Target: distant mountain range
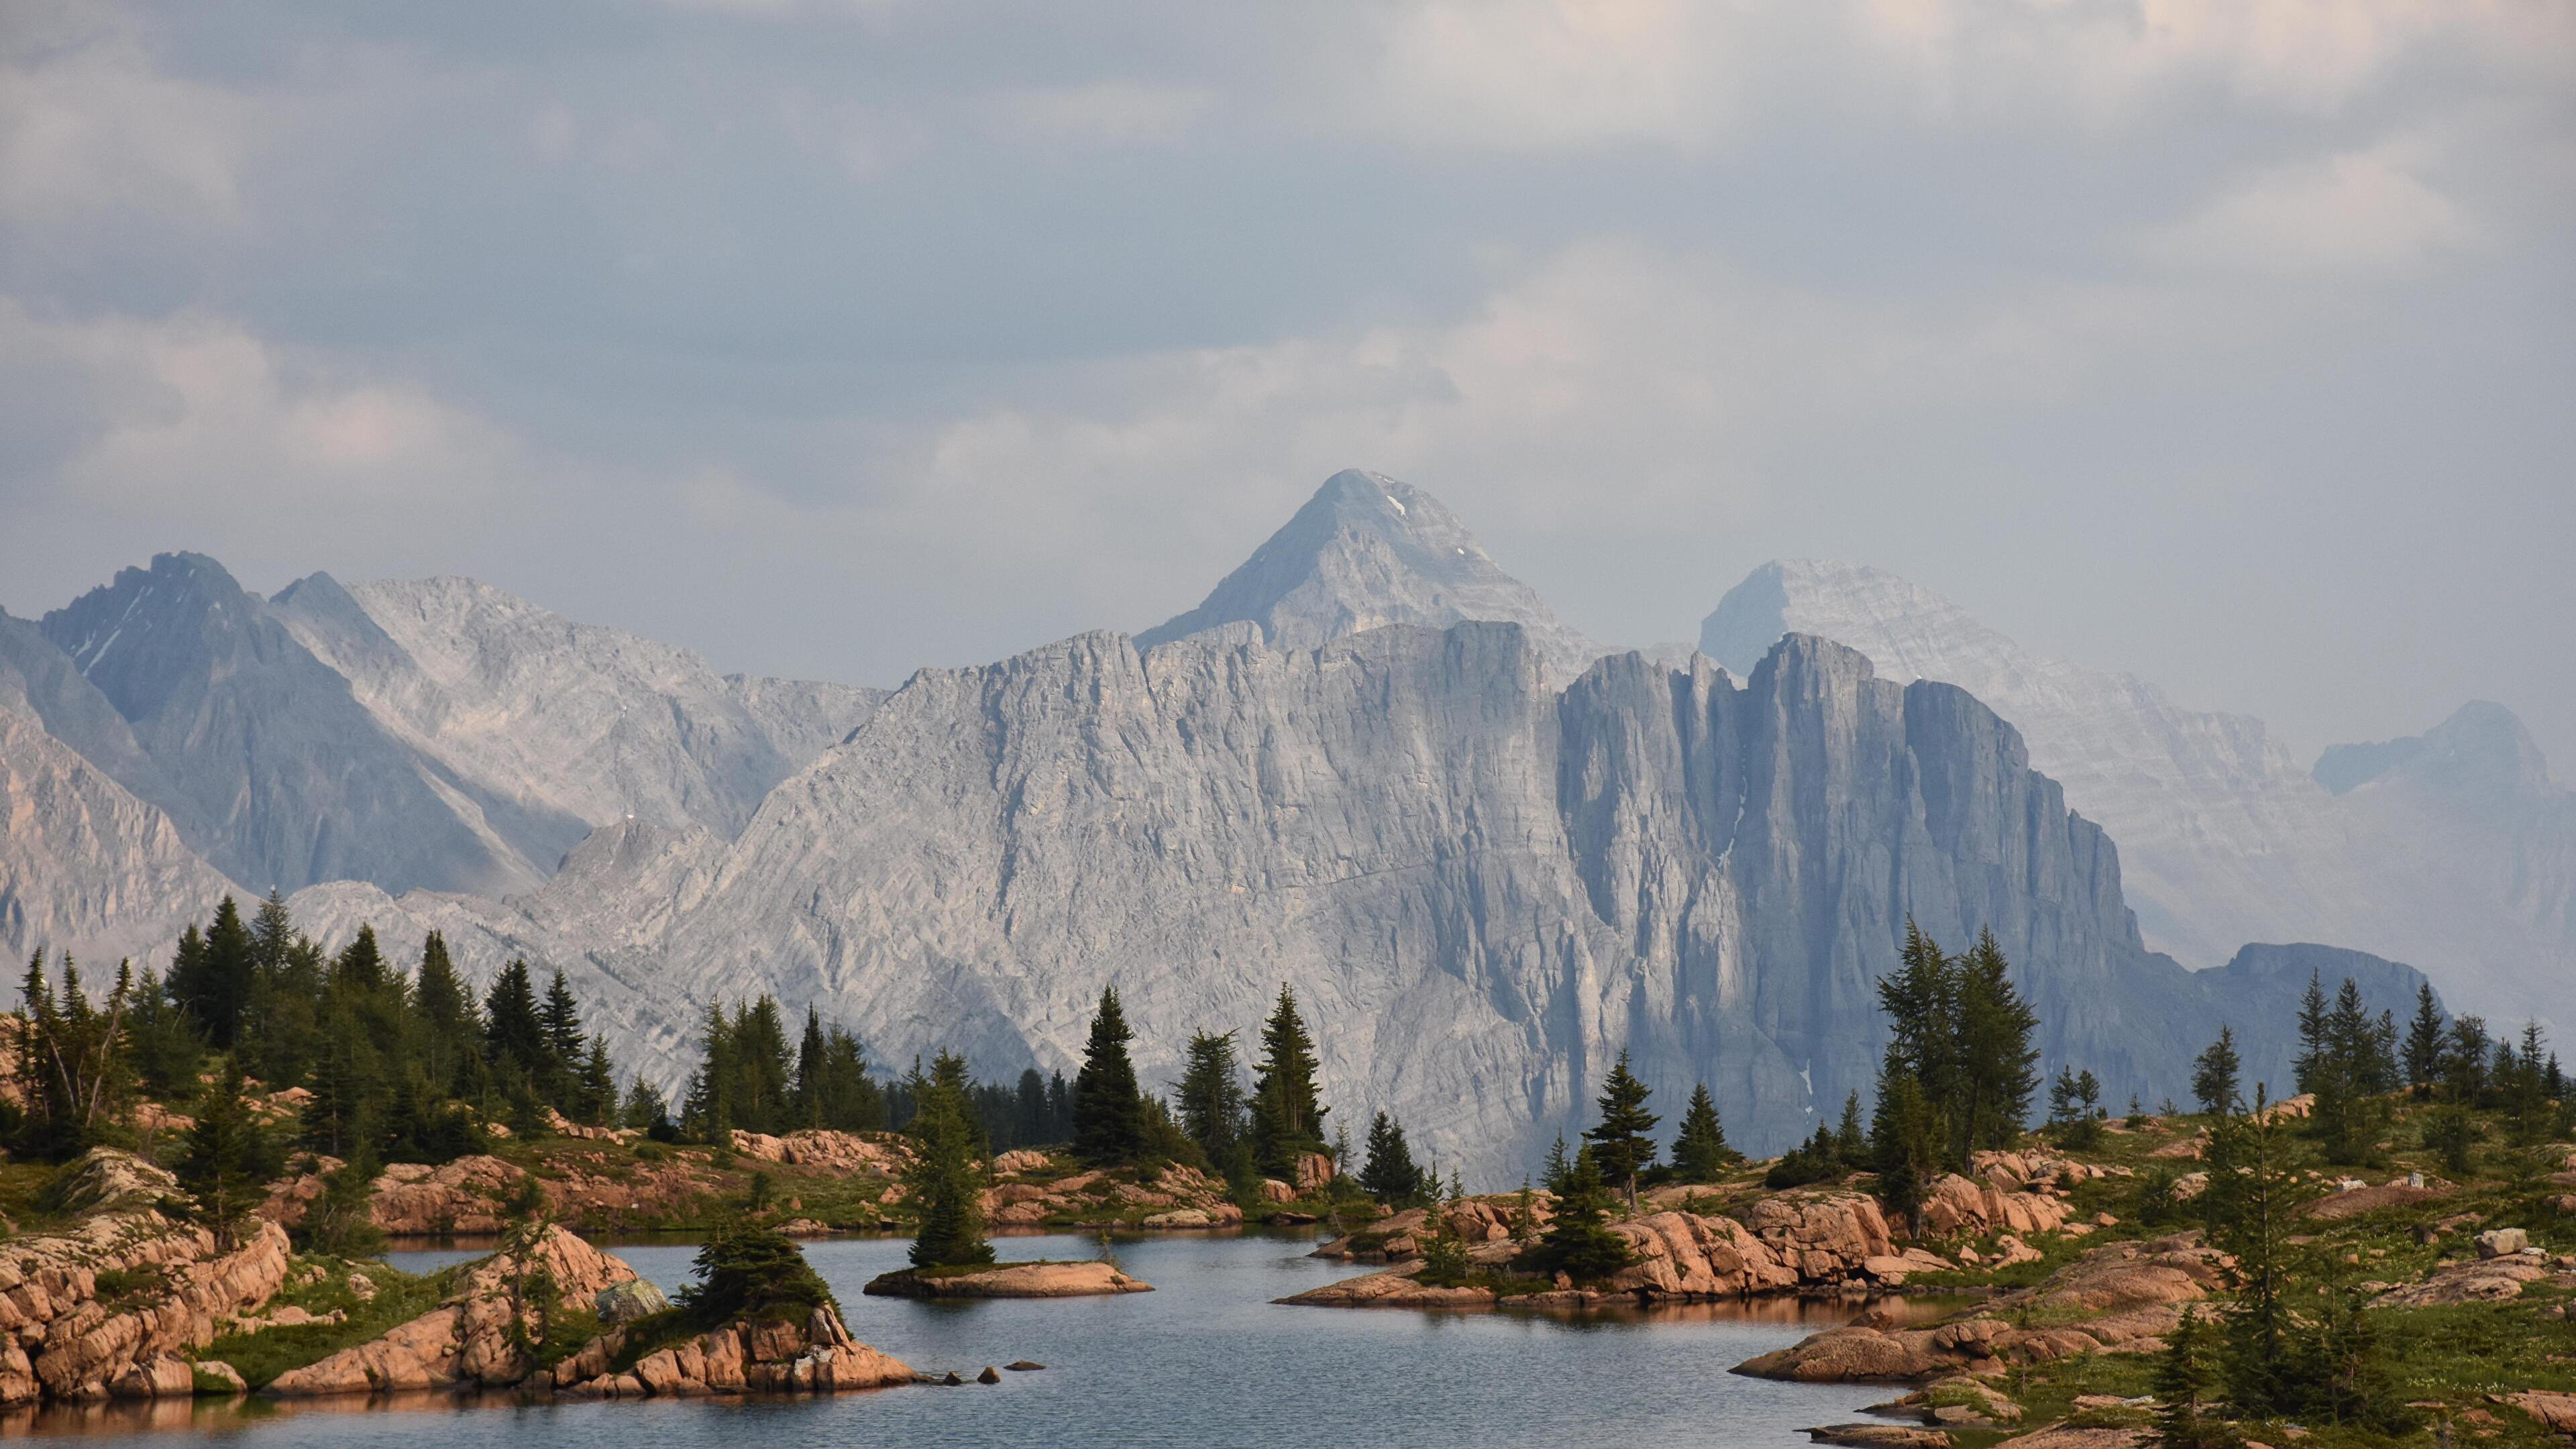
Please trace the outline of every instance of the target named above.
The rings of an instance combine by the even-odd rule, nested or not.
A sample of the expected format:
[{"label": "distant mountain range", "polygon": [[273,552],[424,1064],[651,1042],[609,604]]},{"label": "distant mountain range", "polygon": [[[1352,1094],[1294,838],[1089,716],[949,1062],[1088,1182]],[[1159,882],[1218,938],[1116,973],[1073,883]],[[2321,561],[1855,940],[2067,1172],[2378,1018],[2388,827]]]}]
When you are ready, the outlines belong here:
[{"label": "distant mountain range", "polygon": [[[369,920],[399,953],[436,927],[478,978],[516,954],[566,970],[630,1067],[669,1085],[686,1072],[704,1005],[763,990],[851,1025],[885,1062],[956,1045],[987,1075],[1072,1066],[1101,986],[1121,986],[1149,1081],[1175,1075],[1190,1030],[1250,1026],[1284,980],[1310,1005],[1334,1102],[1355,1120],[1380,1105],[1469,1171],[1511,1171],[1578,1117],[1620,1047],[1659,1085],[1707,1080],[1741,1142],[1776,1149],[1868,1084],[1879,1040],[1871,982],[1891,965],[1909,915],[1947,943],[1992,928],[2045,1016],[2049,1060],[2093,1067],[2119,1100],[2181,1094],[2188,1055],[2230,1020],[2258,1073],[2286,1071],[2291,1006],[2313,964],[2401,1007],[2421,977],[2368,951],[2420,960],[2465,1005],[2545,1000],[2569,964],[2569,807],[2509,715],[2481,706],[2417,741],[2330,751],[2312,780],[2252,721],[2181,712],[2148,686],[2030,657],[1928,593],[1864,568],[1774,563],[1729,594],[1703,629],[1704,658],[1605,651],[1562,623],[1428,494],[1375,474],[1342,472],[1196,608],[1134,638],[1088,633],[981,668],[923,670],[896,691],[717,675],[693,653],[562,618],[470,579],[342,585],[318,573],[262,601],[201,555],[165,555],[35,623],[0,616],[0,946],[155,954],[224,887],[286,889],[307,928],[336,941]],[[2393,898],[2408,859],[2441,871]]]}]

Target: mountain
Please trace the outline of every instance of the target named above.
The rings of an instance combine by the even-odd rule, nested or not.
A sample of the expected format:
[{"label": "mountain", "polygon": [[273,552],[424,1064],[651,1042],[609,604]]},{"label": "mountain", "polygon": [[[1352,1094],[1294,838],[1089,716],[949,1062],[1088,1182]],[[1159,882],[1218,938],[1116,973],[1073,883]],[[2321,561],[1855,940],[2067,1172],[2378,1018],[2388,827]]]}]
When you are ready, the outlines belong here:
[{"label": "mountain", "polygon": [[184,553],[163,555],[43,618],[42,633],[110,703],[180,798],[174,821],[213,866],[254,890],[349,878],[375,880],[397,890],[417,887],[498,892],[533,884],[535,879],[463,801],[353,698],[348,681],[316,657],[212,558]]},{"label": "mountain", "polygon": [[112,982],[116,959],[166,948],[188,921],[199,917],[230,885],[188,848],[169,819],[52,735],[15,689],[0,680],[0,859],[0,951],[21,963],[33,950],[76,944],[94,983]]},{"label": "mountain", "polygon": [[1101,987],[1121,988],[1147,1081],[1176,1076],[1191,1031],[1251,1027],[1284,980],[1306,1004],[1341,1121],[1389,1107],[1436,1152],[1481,1174],[1524,1166],[1549,1135],[1578,1123],[1618,1049],[1674,1094],[1707,1079],[1740,1142],[1776,1149],[1870,1083],[1880,1040],[1873,981],[1894,965],[1908,916],[1957,947],[1991,927],[2043,1013],[2049,1059],[2090,1065],[2118,1096],[2180,1094],[2189,1059],[2225,1015],[2264,1051],[2289,1029],[2290,1003],[2220,998],[2208,980],[2144,950],[2121,896],[2118,853],[2028,762],[2014,730],[1957,687],[1879,680],[1860,653],[1808,637],[1781,641],[1741,685],[1702,658],[1680,671],[1614,655],[1560,692],[1536,643],[1516,624],[1374,629],[1306,649],[1201,635],[1142,651],[1117,634],[1087,634],[983,668],[921,671],[839,746],[774,791],[736,841],[628,828],[511,908],[423,894],[350,906],[307,891],[294,907],[409,941],[435,925],[478,973],[515,951],[617,982],[620,1049],[683,1071],[687,1033],[708,1000],[765,992],[853,1026],[885,1063],[953,1045],[987,1075],[1075,1065]]},{"label": "mountain", "polygon": [[[1889,677],[1941,679],[1967,689],[2021,729],[2035,766],[2064,784],[2068,801],[2120,841],[2124,880],[2147,944],[2196,967],[2219,964],[2243,941],[2319,940],[2374,951],[2421,966],[2464,1009],[2576,1021],[2576,953],[2562,924],[2572,870],[2565,854],[2550,856],[2545,825],[2530,846],[2482,848],[2466,856],[2421,850],[2420,808],[2389,797],[2425,798],[2415,786],[2337,795],[2318,780],[2366,774],[2365,753],[2331,754],[2315,779],[2256,718],[2184,710],[2149,682],[2030,653],[1938,595],[1881,570],[1827,561],[1765,563],[1728,593],[1702,626],[1702,649],[1719,662],[1741,666],[1786,633],[1814,633],[1860,649]],[[2519,879],[2534,872],[2549,880],[2518,905]],[[2478,827],[2490,839],[2517,828],[2490,821]],[[2558,902],[2560,930],[2548,929],[2549,901]]]},{"label": "mountain", "polygon": [[377,722],[471,799],[533,877],[545,874],[593,829],[631,816],[671,828],[695,823],[728,838],[740,829],[770,789],[863,720],[885,693],[867,688],[717,675],[696,653],[618,630],[573,622],[486,584],[457,577],[344,586],[317,573],[278,593],[272,608],[301,643],[348,680],[355,697]]},{"label": "mountain", "polygon": [[1350,634],[1399,623],[1441,628],[1467,621],[1511,622],[1524,627],[1560,688],[1605,651],[1560,621],[1533,590],[1501,570],[1459,519],[1428,493],[1383,475],[1354,469],[1337,473],[1242,565],[1220,582],[1199,606],[1135,637],[1139,648],[1248,623],[1262,640],[1277,648],[1311,648]]}]

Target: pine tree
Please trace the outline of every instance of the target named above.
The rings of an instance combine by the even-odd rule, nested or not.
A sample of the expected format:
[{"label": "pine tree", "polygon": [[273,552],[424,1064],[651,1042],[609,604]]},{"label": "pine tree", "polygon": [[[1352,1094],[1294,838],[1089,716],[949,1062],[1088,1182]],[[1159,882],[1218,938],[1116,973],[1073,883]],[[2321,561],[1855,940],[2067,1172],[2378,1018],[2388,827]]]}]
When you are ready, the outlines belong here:
[{"label": "pine tree", "polygon": [[1704,1083],[1696,1085],[1681,1120],[1671,1153],[1677,1181],[1688,1184],[1706,1184],[1715,1182],[1726,1170],[1743,1160],[1727,1143],[1719,1114]]},{"label": "pine tree", "polygon": [[984,1237],[980,1197],[983,1176],[975,1168],[971,1133],[962,1104],[952,1090],[935,1087],[925,1093],[913,1121],[906,1126],[915,1144],[915,1158],[905,1177],[920,1214],[916,1238],[908,1256],[916,1268],[980,1266],[994,1261],[994,1251]]},{"label": "pine tree", "polygon": [[486,1057],[496,1071],[521,1082],[533,1082],[541,1078],[549,1062],[548,1043],[528,965],[524,959],[512,959],[496,977],[484,1000]]},{"label": "pine tree", "polygon": [[1843,1164],[1853,1167],[1862,1167],[1868,1162],[1868,1137],[1864,1127],[1857,1093],[1856,1089],[1848,1094],[1834,1137],[1835,1154]]},{"label": "pine tree", "polygon": [[1650,1132],[1662,1119],[1644,1108],[1652,1091],[1629,1070],[1629,1053],[1623,1047],[1597,1101],[1600,1114],[1599,1124],[1583,1133],[1606,1182],[1623,1188],[1632,1212],[1636,1202],[1639,1174],[1653,1162],[1657,1149]]},{"label": "pine tree", "polygon": [[616,1112],[618,1099],[615,1069],[603,1037],[593,1037],[578,1074],[575,1119],[586,1125],[607,1125]]},{"label": "pine tree", "polygon": [[2236,1300],[2224,1320],[2221,1366],[2231,1403],[2257,1414],[2297,1411],[2290,1381],[2289,1339],[2294,1327],[2290,1306],[2291,1236],[2298,1230],[2295,1211],[2306,1195],[2292,1162],[2288,1133],[2278,1115],[2264,1112],[2265,1094],[2258,1088],[2255,1113],[2221,1118],[2212,1128],[2207,1154],[2209,1186],[2201,1195],[2211,1243],[2235,1258],[2231,1271]]},{"label": "pine tree", "polygon": [[1412,1157],[1402,1127],[1385,1111],[1376,1112],[1364,1146],[1365,1162],[1358,1179],[1360,1186],[1385,1205],[1401,1209],[1425,1195],[1425,1174]]},{"label": "pine tree", "polygon": [[434,930],[426,936],[412,994],[420,1024],[421,1065],[440,1090],[462,1094],[469,1074],[467,1065],[482,1058],[481,1031],[469,993],[455,969],[442,934]]},{"label": "pine tree", "polygon": [[1146,1147],[1145,1111],[1127,1043],[1133,1038],[1113,987],[1105,987],[1090,1030],[1083,1064],[1075,1079],[1073,1097],[1075,1153],[1082,1162],[1095,1167],[1119,1166],[1139,1160]]},{"label": "pine tree", "polygon": [[737,1075],[732,1025],[719,1001],[710,1005],[701,1027],[701,1063],[690,1079],[678,1125],[682,1133],[694,1140],[721,1146],[729,1146],[734,1125],[732,1094]]},{"label": "pine tree", "polygon": [[824,1126],[826,1040],[817,1009],[809,1004],[808,1014],[798,1048],[792,1097],[795,1120],[805,1128],[818,1128]]},{"label": "pine tree", "polygon": [[1561,1273],[1578,1282],[1595,1281],[1616,1272],[1631,1260],[1625,1241],[1609,1229],[1605,1221],[1611,1199],[1590,1146],[1576,1154],[1565,1191],[1559,1195],[1550,1226],[1527,1259],[1542,1272]]},{"label": "pine tree", "polygon": [[1210,1161],[1221,1170],[1232,1161],[1247,1132],[1245,1099],[1231,1033],[1199,1033],[1191,1037],[1183,1078],[1173,1085],[1182,1127]]},{"label": "pine tree", "polygon": [[2441,1063],[2445,1039],[2445,1019],[2429,981],[2419,984],[2415,1012],[2410,1022],[2403,1050],[2403,1059],[2407,1083],[2418,1098],[2429,1095]]},{"label": "pine tree", "polygon": [[214,1235],[220,1248],[229,1253],[237,1244],[238,1230],[253,1206],[264,1198],[263,1154],[257,1139],[257,1128],[245,1097],[245,1078],[237,1062],[227,1058],[215,1082],[207,1088],[175,1174],[180,1185],[192,1198],[197,1214]]},{"label": "pine tree", "polygon": [[2181,1449],[2195,1449],[2220,1442],[2201,1417],[2216,1377],[2208,1328],[2197,1305],[2188,1305],[2167,1338],[2165,1350],[2158,1358],[2152,1385],[2165,1444]]},{"label": "pine tree", "polygon": [[1925,1094],[1920,1078],[1901,1068],[1892,1048],[1880,1074],[1872,1125],[1870,1163],[1876,1174],[1876,1193],[1888,1208],[1919,1228],[1921,1210],[1940,1171],[1942,1128],[1939,1114]]},{"label": "pine tree", "polygon": [[546,1070],[542,1075],[545,1092],[559,1109],[563,1108],[585,1056],[586,1038],[576,1000],[562,970],[554,970],[538,1015],[546,1043]]},{"label": "pine tree", "polygon": [[2312,968],[2311,980],[2303,996],[2297,1024],[2300,1048],[2292,1063],[2298,1092],[2308,1093],[2316,1091],[2316,1077],[2325,1064],[2327,1054],[2329,1006],[2319,972]]},{"label": "pine tree", "polygon": [[1540,1178],[1541,1185],[1552,1194],[1562,1197],[1573,1189],[1573,1168],[1567,1153],[1565,1141],[1561,1133],[1556,1138],[1544,1162]]},{"label": "pine tree", "polygon": [[1324,1149],[1323,1120],[1330,1110],[1320,1105],[1316,1053],[1291,991],[1283,985],[1274,1010],[1263,1029],[1263,1057],[1256,1070],[1252,1107],[1253,1148],[1257,1167],[1267,1175],[1293,1180],[1298,1157]]},{"label": "pine tree", "polygon": [[169,988],[209,1041],[219,1050],[229,1049],[237,1040],[252,993],[256,967],[255,943],[229,894],[218,903],[212,924],[201,938],[192,930],[182,937],[182,950],[174,960]]},{"label": "pine tree", "polygon": [[1957,971],[1958,1033],[1954,1057],[1959,1084],[1960,1111],[1952,1125],[1952,1159],[1959,1171],[1966,1171],[1975,1150],[2008,1148],[2021,1132],[2038,1084],[2038,1052],[2031,1042],[2038,1020],[2011,981],[2009,965],[1988,930],[1960,963]]},{"label": "pine tree", "polygon": [[2222,1116],[2234,1113],[2241,1106],[2240,1083],[2241,1064],[2230,1027],[2223,1023],[2219,1037],[2195,1059],[2192,1091],[2203,1113]]}]

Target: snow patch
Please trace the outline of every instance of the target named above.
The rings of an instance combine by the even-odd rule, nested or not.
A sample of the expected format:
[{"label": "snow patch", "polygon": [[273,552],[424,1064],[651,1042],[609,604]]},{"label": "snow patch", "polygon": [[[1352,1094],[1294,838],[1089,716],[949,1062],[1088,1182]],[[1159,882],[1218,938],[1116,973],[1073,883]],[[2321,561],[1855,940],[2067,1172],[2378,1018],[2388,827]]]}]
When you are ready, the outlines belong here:
[{"label": "snow patch", "polygon": [[1384,495],[1387,502],[1400,516],[1407,516],[1408,511],[1405,506],[1391,495]]}]

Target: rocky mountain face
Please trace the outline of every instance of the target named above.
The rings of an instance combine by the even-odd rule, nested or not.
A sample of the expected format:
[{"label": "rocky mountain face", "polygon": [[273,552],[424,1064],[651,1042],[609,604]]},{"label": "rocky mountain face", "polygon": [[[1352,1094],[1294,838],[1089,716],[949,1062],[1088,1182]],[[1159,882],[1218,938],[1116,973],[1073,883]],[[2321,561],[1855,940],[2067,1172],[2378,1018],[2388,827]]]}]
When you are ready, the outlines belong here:
[{"label": "rocky mountain face", "polygon": [[772,787],[867,717],[882,690],[718,675],[695,653],[608,628],[578,624],[472,579],[446,578],[343,586],[318,573],[280,591],[273,610],[306,647],[344,677],[367,712],[469,798],[531,874],[542,876],[593,829],[631,816],[671,828],[695,823],[728,837],[740,829]]},{"label": "rocky mountain face", "polygon": [[[2119,840],[2125,885],[2147,944],[2196,967],[2219,964],[2244,941],[2311,940],[2369,948],[2420,965],[2461,1007],[2507,1017],[2576,1020],[2576,948],[2565,926],[2576,866],[2543,818],[2547,795],[2541,786],[2474,787],[2443,751],[2399,744],[2331,752],[2313,777],[2258,719],[2184,710],[2147,682],[2029,653],[1939,596],[1880,570],[1829,562],[1767,563],[1728,593],[1702,627],[1702,649],[1719,662],[1742,667],[1788,632],[1831,637],[1865,653],[1888,678],[1933,678],[1961,685],[2021,728],[2035,766],[2064,785],[2068,802]],[[2518,781],[2540,768],[2527,740],[2489,752]]]},{"label": "rocky mountain face", "polygon": [[[1101,987],[1120,986],[1147,1081],[1174,1077],[1191,1031],[1251,1028],[1283,981],[1296,989],[1317,1029],[1330,1094],[1346,1120],[1387,1106],[1444,1157],[1477,1172],[1508,1170],[1581,1115],[1618,1048],[1675,1093],[1707,1079],[1739,1141],[1777,1148],[1869,1083],[1880,1036],[1872,982],[1894,964],[1908,914],[1950,943],[1991,927],[2046,1017],[2050,1058],[2088,1064],[2119,1092],[2170,1093],[2223,1012],[2207,981],[2142,948],[2120,893],[2118,854],[2027,762],[2015,731],[1956,687],[1881,681],[1858,652],[1806,637],[1783,641],[1741,685],[1703,659],[1678,672],[1630,655],[1604,659],[1561,694],[1525,630],[1476,624],[1377,629],[1303,650],[1200,637],[1141,651],[1120,635],[1088,634],[981,669],[923,671],[838,748],[775,790],[739,839],[627,831],[509,910],[427,895],[331,906],[309,891],[296,910],[371,917],[391,943],[437,925],[463,955],[522,950],[626,986],[617,1013],[661,1061],[708,999],[765,991],[851,1024],[884,1060],[958,1046],[987,1074],[1074,1066]],[[2251,1036],[2287,1029],[2288,1010],[2233,1000],[2224,1009]]]},{"label": "rocky mountain face", "polygon": [[1526,630],[1560,688],[1605,651],[1559,620],[1534,590],[1502,571],[1458,518],[1428,493],[1383,475],[1355,469],[1338,472],[1244,564],[1220,582],[1200,606],[1136,637],[1143,649],[1184,636],[1249,624],[1258,638],[1277,648],[1311,648],[1347,635],[1398,623],[1443,628],[1465,621],[1516,622]]},{"label": "rocky mountain face", "polygon": [[34,623],[0,614],[0,707],[11,714],[0,768],[11,788],[9,867],[0,874],[0,942],[70,948],[89,958],[159,950],[223,893],[322,885],[339,898],[424,889],[494,898],[535,889],[596,829],[635,823],[734,834],[772,786],[847,734],[885,695],[863,687],[714,674],[697,655],[618,631],[575,624],[486,585],[451,579],[345,587],[319,573],[264,601],[202,555],[164,555]]},{"label": "rocky mountain face", "polygon": [[348,681],[318,659],[213,560],[192,553],[161,556],[43,618],[42,633],[110,703],[183,800],[176,821],[193,846],[224,874],[256,890],[340,879],[373,879],[394,888],[505,891],[535,883],[502,843],[409,748],[388,734],[352,694]]}]

